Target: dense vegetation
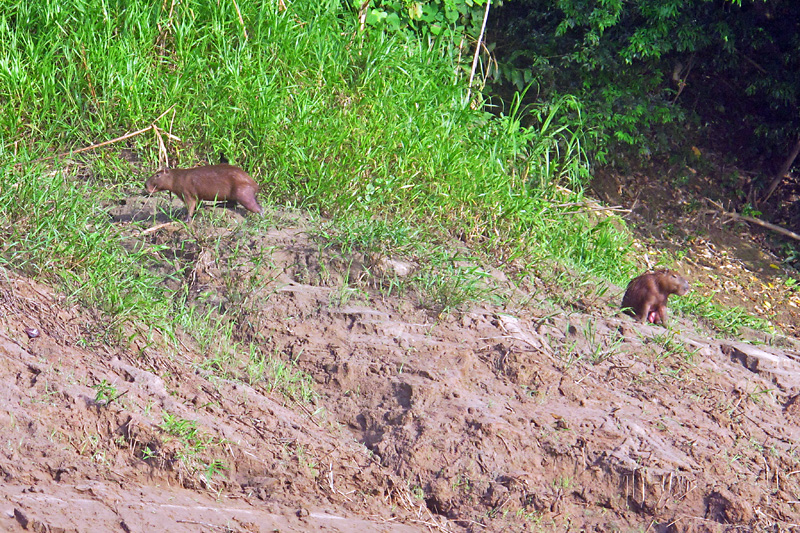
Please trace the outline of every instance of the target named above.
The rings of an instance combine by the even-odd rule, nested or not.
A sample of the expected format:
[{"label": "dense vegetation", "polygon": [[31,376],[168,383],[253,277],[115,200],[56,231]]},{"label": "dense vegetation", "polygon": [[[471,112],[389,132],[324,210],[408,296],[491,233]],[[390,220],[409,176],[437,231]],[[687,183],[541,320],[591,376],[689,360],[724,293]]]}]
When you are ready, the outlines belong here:
[{"label": "dense vegetation", "polygon": [[[517,114],[490,115],[467,99],[465,75],[449,52],[449,41],[364,29],[351,9],[336,2],[295,2],[283,11],[277,4],[104,2],[74,0],[70,2],[41,1],[7,4],[0,18],[0,142],[2,173],[0,184],[0,256],[5,264],[45,277],[62,279],[70,291],[115,313],[167,313],[172,304],[164,303],[146,266],[152,250],[127,251],[116,228],[109,225],[100,206],[139,191],[145,175],[159,164],[159,140],[164,142],[170,165],[191,165],[205,160],[216,161],[219,153],[250,170],[272,201],[314,209],[338,219],[383,220],[381,240],[410,226],[421,228],[420,242],[437,242],[455,235],[504,263],[513,262],[522,274],[548,258],[619,281],[631,268],[623,259],[629,240],[606,220],[596,224],[577,213],[587,166],[579,124],[555,126],[558,116],[578,113],[578,103],[568,98],[536,109],[536,121],[524,128]],[[141,134],[79,154],[59,155],[143,129]]]},{"label": "dense vegetation", "polygon": [[[497,43],[495,51],[499,66],[492,75],[497,82],[510,82],[520,89],[529,82],[535,86],[530,95],[545,100],[569,93],[582,101],[585,121],[597,130],[600,143],[590,148],[601,161],[614,160],[609,149],[630,147],[626,154],[661,155],[670,152],[689,153],[687,140],[730,154],[730,160],[762,172],[755,185],[764,190],[774,184],[773,175],[787,171],[781,164],[790,159],[800,131],[800,114],[796,113],[800,86],[799,50],[800,41],[800,4],[789,0],[733,0],[729,1],[691,0],[586,2],[581,0],[519,0],[496,9],[490,19],[489,41]],[[698,132],[686,137],[687,127]]]}]

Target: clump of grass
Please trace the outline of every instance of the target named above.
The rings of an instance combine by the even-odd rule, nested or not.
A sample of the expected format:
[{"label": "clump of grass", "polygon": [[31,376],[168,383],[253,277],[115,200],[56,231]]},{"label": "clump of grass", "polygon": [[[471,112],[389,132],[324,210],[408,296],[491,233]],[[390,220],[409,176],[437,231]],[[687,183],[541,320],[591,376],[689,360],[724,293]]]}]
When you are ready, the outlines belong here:
[{"label": "clump of grass", "polygon": [[313,403],[316,398],[316,393],[313,388],[313,378],[297,366],[296,362],[283,360],[278,354],[270,355],[251,345],[249,362],[246,367],[246,374],[251,384],[263,386],[267,392],[278,392],[282,394],[288,399],[304,403]]},{"label": "clump of grass", "polygon": [[169,413],[165,412],[163,418],[164,420],[160,428],[167,433],[178,438],[183,444],[193,452],[199,452],[203,451],[209,447],[213,440],[211,437],[201,435],[198,429],[197,422],[193,420],[183,419]]},{"label": "clump of grass", "polygon": [[598,335],[594,322],[590,320],[584,325],[582,333],[587,342],[588,356],[589,361],[596,365],[604,362],[612,357],[620,354],[624,338],[618,331],[614,331],[605,336]]},{"label": "clump of grass", "polygon": [[697,293],[691,292],[684,296],[671,300],[670,304],[676,311],[686,315],[702,317],[716,330],[724,335],[738,335],[743,328],[747,328],[768,333],[774,333],[774,328],[768,320],[750,315],[746,310],[738,306],[727,308],[721,306],[713,302],[713,295],[704,296]]},{"label": "clump of grass", "polygon": [[478,301],[501,298],[491,282],[489,274],[477,266],[458,265],[453,262],[438,262],[430,264],[413,278],[413,282],[420,295],[420,305],[435,312],[439,315],[444,315],[460,309],[466,304]]},{"label": "clump of grass", "polygon": [[[182,448],[177,452],[175,457],[183,467],[193,474],[199,474],[206,484],[211,483],[214,476],[219,474],[228,467],[218,459],[207,461],[201,457],[203,453],[212,448],[220,447],[225,440],[201,432],[196,421],[182,418],[165,412],[163,416],[163,422],[160,427],[165,432],[178,440]],[[153,455],[148,447],[145,455]]]},{"label": "clump of grass", "polygon": [[688,349],[685,344],[675,339],[675,332],[670,331],[666,333],[654,335],[651,339],[653,343],[661,347],[663,351],[658,357],[660,359],[668,358],[674,355],[682,357],[687,363],[692,363],[694,356],[698,353],[699,348],[692,350]]},{"label": "clump of grass", "polygon": [[[459,309],[469,303],[490,299],[499,300],[500,296],[489,273],[478,266],[480,260],[476,257],[461,256],[451,250],[440,236],[431,236],[423,228],[411,226],[404,220],[375,220],[350,216],[332,221],[328,226],[319,230],[318,236],[327,242],[326,246],[336,246],[344,257],[359,252],[367,256],[371,254],[408,259],[418,266],[416,273],[406,278],[393,278],[389,272],[388,279],[379,279],[385,292],[415,290],[419,298],[420,306],[434,311],[439,314],[446,314]],[[341,300],[355,289],[344,286],[336,298]]]},{"label": "clump of grass", "polygon": [[337,218],[317,229],[315,235],[324,241],[327,246],[337,246],[343,255],[351,255],[355,252],[366,254],[375,253],[381,253],[393,256],[413,256],[421,252],[424,245],[424,230],[417,226],[413,226],[403,219],[387,218],[376,219],[371,217],[345,215]]},{"label": "clump of grass", "polygon": [[158,279],[147,269],[152,262],[152,248],[129,251],[123,245],[123,238],[109,222],[108,217],[93,200],[94,196],[89,186],[63,170],[46,171],[40,166],[29,167],[24,172],[7,164],[0,166],[0,264],[33,276],[59,282],[69,295],[89,304],[98,306],[111,317],[109,332],[114,332],[132,316],[162,322],[168,315],[169,307],[162,295]]},{"label": "clump of grass", "polygon": [[102,406],[108,406],[114,401],[118,399],[121,395],[113,384],[109,383],[106,379],[103,379],[91,387],[95,390],[95,403]]}]

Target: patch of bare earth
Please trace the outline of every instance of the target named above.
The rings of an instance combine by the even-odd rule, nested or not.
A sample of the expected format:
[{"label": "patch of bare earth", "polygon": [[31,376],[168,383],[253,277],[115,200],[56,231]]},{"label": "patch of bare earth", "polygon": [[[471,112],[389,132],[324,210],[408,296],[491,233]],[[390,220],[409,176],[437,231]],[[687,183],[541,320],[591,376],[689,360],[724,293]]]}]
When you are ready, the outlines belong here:
[{"label": "patch of bare earth", "polygon": [[[4,429],[0,449],[0,529],[11,531],[529,531],[572,530],[673,531],[786,530],[800,523],[800,463],[797,458],[800,427],[800,346],[793,338],[772,339],[774,346],[713,339],[684,320],[673,320],[671,331],[616,316],[617,295],[593,314],[562,311],[535,299],[523,307],[484,305],[440,318],[422,308],[414,290],[396,291],[399,270],[388,257],[346,257],[309,234],[302,216],[274,215],[270,225],[229,211],[203,209],[190,229],[175,222],[144,233],[167,220],[152,220],[152,199],[140,199],[118,209],[114,216],[135,238],[163,244],[165,286],[185,286],[198,308],[236,317],[232,335],[239,348],[198,343],[182,334],[172,343],[160,337],[159,324],[129,325],[121,345],[105,344],[103,317],[70,304],[54,290],[5,270],[0,278],[0,420]],[[275,375],[251,375],[248,342],[311,375],[316,396],[309,402],[275,388]],[[197,433],[171,432],[165,420],[180,421]],[[149,212],[149,221],[136,221],[138,212]]]}]

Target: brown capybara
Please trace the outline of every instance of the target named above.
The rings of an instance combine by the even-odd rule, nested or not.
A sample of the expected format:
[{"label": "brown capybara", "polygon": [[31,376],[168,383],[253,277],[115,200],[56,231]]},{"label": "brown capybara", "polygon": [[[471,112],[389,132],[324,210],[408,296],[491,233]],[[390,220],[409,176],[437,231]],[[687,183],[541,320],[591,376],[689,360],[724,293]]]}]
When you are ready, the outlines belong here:
[{"label": "brown capybara", "polygon": [[186,218],[187,223],[191,218],[198,202],[202,200],[236,201],[251,212],[261,214],[263,210],[256,200],[256,195],[258,191],[258,184],[241,168],[227,164],[210,165],[186,169],[162,169],[147,180],[145,186],[148,194],[165,190],[173,192],[186,204],[188,211]]},{"label": "brown capybara", "polygon": [[666,270],[660,270],[643,274],[635,278],[629,283],[622,301],[622,308],[630,315],[635,317],[637,321],[664,324],[666,323],[666,302],[670,294],[685,295],[689,290],[688,281],[674,271]]}]

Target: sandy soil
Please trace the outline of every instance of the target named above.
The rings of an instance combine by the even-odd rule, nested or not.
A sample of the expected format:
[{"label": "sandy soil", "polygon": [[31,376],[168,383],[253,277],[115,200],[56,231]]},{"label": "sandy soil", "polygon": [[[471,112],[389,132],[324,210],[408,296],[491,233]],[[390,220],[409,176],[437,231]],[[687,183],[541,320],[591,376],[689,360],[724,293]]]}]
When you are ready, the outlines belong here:
[{"label": "sandy soil", "polygon": [[[59,292],[9,271],[0,271],[0,471],[0,531],[387,531],[779,531],[800,527],[800,344],[795,338],[751,332],[738,339],[719,339],[688,317],[671,320],[671,329],[637,324],[616,312],[620,296],[618,287],[586,313],[554,307],[544,292],[502,306],[483,304],[442,316],[423,308],[413,291],[388,291],[389,282],[405,275],[403,258],[344,255],[310,232],[303,215],[274,213],[264,222],[230,209],[201,209],[191,229],[153,212],[165,199],[135,197],[110,211],[135,239],[163,244],[165,286],[185,284],[198,309],[237,310],[238,321],[231,326],[238,349],[188,338],[162,339],[158,324],[128,325],[122,342],[109,342],[104,317],[72,304]],[[275,373],[253,374],[248,342],[313,378],[314,397],[306,402],[297,388],[276,386]]]}]

